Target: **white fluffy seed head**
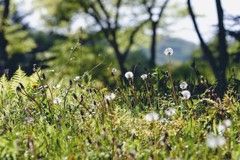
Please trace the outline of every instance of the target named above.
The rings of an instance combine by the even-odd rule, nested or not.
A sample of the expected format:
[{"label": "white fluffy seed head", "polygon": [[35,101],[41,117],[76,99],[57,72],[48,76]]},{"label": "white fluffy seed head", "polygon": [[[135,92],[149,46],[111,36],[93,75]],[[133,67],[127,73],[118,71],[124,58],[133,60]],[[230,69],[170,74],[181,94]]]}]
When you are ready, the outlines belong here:
[{"label": "white fluffy seed head", "polygon": [[171,48],[167,48],[164,50],[164,54],[168,56],[171,56],[173,53],[173,49]]},{"label": "white fluffy seed head", "polygon": [[148,76],[146,75],[148,74],[144,74],[142,75],[141,76],[142,80],[146,80]]},{"label": "white fluffy seed head", "polygon": [[145,120],[151,122],[151,121],[155,121],[158,120],[159,116],[156,112],[150,112],[152,113],[148,113],[145,117]]},{"label": "white fluffy seed head", "polygon": [[191,96],[191,95],[190,91],[186,90],[185,90],[181,92],[182,96],[182,99],[185,100],[189,99]]},{"label": "white fluffy seed head", "polygon": [[188,84],[184,81],[180,84],[180,88],[183,89],[187,89]]},{"label": "white fluffy seed head", "polygon": [[133,79],[134,78],[134,74],[130,71],[129,71],[125,73],[125,77],[128,79]]}]

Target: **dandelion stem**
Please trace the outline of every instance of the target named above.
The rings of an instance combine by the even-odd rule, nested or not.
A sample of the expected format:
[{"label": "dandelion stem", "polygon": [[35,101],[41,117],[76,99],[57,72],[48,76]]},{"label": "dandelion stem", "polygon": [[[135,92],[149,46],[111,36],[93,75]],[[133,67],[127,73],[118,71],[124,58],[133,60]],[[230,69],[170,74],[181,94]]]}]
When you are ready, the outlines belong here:
[{"label": "dandelion stem", "polygon": [[175,104],[178,105],[176,93],[176,90],[172,79],[171,72],[171,59],[169,54],[169,76],[171,84],[172,84],[173,96]]}]

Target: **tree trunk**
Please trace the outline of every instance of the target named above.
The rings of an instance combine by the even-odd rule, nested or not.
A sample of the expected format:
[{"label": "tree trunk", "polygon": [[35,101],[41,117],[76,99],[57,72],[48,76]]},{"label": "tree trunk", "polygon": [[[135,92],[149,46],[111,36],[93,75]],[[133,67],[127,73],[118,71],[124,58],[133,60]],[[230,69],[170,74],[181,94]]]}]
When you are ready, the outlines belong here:
[{"label": "tree trunk", "polygon": [[219,27],[218,36],[218,42],[219,60],[218,58],[219,64],[219,68],[217,80],[218,80],[217,90],[221,97],[223,97],[224,93],[225,90],[226,92],[227,86],[226,70],[229,62],[229,55],[227,51],[226,35],[226,31],[224,25],[224,14],[221,3],[221,0],[216,0],[216,4],[218,19],[218,29]]},{"label": "tree trunk", "polygon": [[150,60],[150,64],[149,64],[151,68],[156,67],[156,61],[155,63],[156,53],[156,37],[157,33],[156,32],[157,24],[156,22],[152,22],[152,30],[153,34],[152,32],[151,47],[151,51],[150,49],[151,53],[150,53],[151,55]]},{"label": "tree trunk", "polygon": [[0,48],[0,66],[1,70],[6,68],[6,64],[8,59],[8,54],[6,49],[7,47],[8,42],[5,36],[5,28],[7,24],[7,20],[9,16],[9,12],[10,0],[5,0],[4,3],[4,7],[2,17],[0,29],[0,45],[1,43]]}]

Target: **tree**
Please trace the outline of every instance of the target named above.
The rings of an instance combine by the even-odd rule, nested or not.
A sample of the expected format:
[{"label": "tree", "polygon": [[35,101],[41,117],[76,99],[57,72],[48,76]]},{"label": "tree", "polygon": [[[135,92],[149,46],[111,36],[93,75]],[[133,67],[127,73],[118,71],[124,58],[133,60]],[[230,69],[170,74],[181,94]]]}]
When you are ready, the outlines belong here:
[{"label": "tree", "polygon": [[[162,1],[154,0],[150,1],[142,0],[131,1],[119,0],[89,0],[91,1],[83,0],[79,1],[73,0],[65,1],[67,0],[62,0],[60,1],[44,1],[45,5],[49,11],[45,16],[45,20],[52,26],[60,28],[65,25],[61,24],[68,24],[69,29],[69,24],[75,15],[81,15],[83,18],[83,12],[88,15],[88,19],[92,18],[95,21],[88,27],[93,29],[96,32],[100,31],[104,36],[107,41],[113,50],[119,65],[119,67],[122,73],[126,72],[126,68],[124,64],[127,58],[133,47],[136,42],[136,37],[139,32],[146,24],[150,24],[150,27],[152,32],[150,45],[149,49],[151,54],[149,63],[152,68],[156,66],[155,60],[156,54],[156,45],[157,29],[161,18],[169,0]],[[123,23],[124,19],[132,17],[130,24],[124,22]],[[133,12],[133,10],[137,10],[138,13],[134,13],[128,14],[124,13],[124,9],[127,12]],[[157,13],[153,12],[157,9],[160,11]]]},{"label": "tree", "polygon": [[36,45],[33,39],[29,37],[29,32],[26,28],[26,26],[22,23],[21,19],[24,17],[22,15],[21,17],[16,9],[15,4],[13,1],[7,0],[1,0],[0,3],[0,15],[1,19],[0,24],[0,61],[1,73],[2,75],[5,71],[3,70],[9,70],[8,72],[10,75],[15,72],[15,71],[21,63],[25,64],[27,58],[23,55],[32,51],[32,49],[36,47]]},{"label": "tree", "polygon": [[196,32],[199,39],[201,48],[204,56],[208,61],[213,71],[218,83],[217,86],[217,90],[220,96],[223,96],[224,92],[227,88],[227,83],[226,72],[229,62],[229,57],[228,48],[226,40],[226,32],[224,24],[224,12],[222,8],[222,5],[220,0],[215,0],[216,4],[218,20],[218,25],[217,23],[218,31],[217,37],[218,39],[217,44],[216,49],[217,47],[218,54],[215,56],[213,51],[210,50],[207,44],[202,37],[202,36],[199,30],[199,27],[196,21],[196,18],[191,5],[191,0],[187,0],[188,9]]},{"label": "tree", "polygon": [[[151,34],[150,50],[150,54],[151,54],[149,63],[150,67],[155,67],[156,65],[156,61],[155,63],[156,57],[156,46],[157,28],[164,11],[169,1],[170,0],[165,0],[162,6],[155,6],[156,4],[156,0],[153,0],[151,4],[150,4],[145,0],[143,0],[143,3],[146,9],[148,14],[149,14],[149,19],[151,26],[152,36]],[[156,7],[159,9],[158,13],[153,13],[153,10],[157,8]]]},{"label": "tree", "polygon": [[0,32],[0,44],[1,42],[0,49],[0,66],[2,69],[5,68],[5,64],[8,58],[7,50],[6,50],[8,42],[5,35],[6,32],[7,22],[9,15],[10,0],[2,0],[1,2],[0,0],[1,9],[0,7],[1,15]]},{"label": "tree", "polygon": [[98,0],[89,2],[83,1],[79,1],[79,2],[83,7],[85,12],[87,13],[95,19],[96,23],[100,26],[101,30],[104,34],[105,37],[113,49],[119,64],[122,73],[126,73],[126,68],[124,67],[124,63],[130,51],[130,50],[134,43],[134,39],[137,33],[148,21],[147,19],[140,22],[135,22],[138,24],[137,25],[133,27],[132,31],[129,34],[129,38],[128,43],[125,48],[121,50],[121,47],[118,41],[119,37],[118,32],[120,28],[119,23],[119,11],[121,6],[123,2],[122,0],[117,0],[116,4],[114,5],[115,7],[115,12],[114,14],[110,14],[103,3],[102,0]]}]

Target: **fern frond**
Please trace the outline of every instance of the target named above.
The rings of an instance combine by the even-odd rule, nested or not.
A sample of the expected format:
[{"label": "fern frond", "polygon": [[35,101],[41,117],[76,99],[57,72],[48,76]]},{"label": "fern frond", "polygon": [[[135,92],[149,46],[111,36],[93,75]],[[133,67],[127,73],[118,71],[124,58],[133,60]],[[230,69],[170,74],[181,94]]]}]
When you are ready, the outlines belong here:
[{"label": "fern frond", "polygon": [[15,72],[10,81],[10,87],[12,91],[16,91],[16,89],[19,85],[20,82],[21,84],[22,82],[23,86],[27,86],[29,84],[28,77],[27,77],[25,72],[22,70],[20,66],[19,66],[18,70]]},{"label": "fern frond", "polygon": [[7,94],[10,94],[9,89],[9,83],[7,78],[5,74],[0,78],[0,104],[4,104],[3,103],[5,100],[7,96]]}]

